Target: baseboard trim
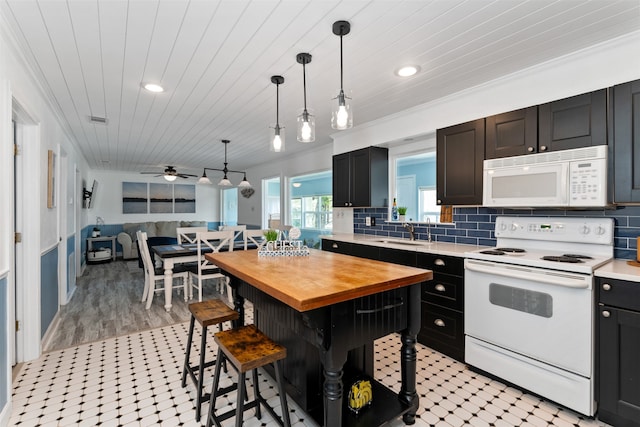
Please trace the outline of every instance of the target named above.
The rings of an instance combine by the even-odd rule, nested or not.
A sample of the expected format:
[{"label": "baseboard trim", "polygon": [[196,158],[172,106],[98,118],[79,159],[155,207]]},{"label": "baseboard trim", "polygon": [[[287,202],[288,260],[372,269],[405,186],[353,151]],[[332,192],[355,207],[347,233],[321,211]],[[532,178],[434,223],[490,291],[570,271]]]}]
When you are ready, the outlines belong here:
[{"label": "baseboard trim", "polygon": [[60,308],[55,315],[41,342],[41,347],[44,352],[48,351],[49,347],[56,332],[60,324]]}]

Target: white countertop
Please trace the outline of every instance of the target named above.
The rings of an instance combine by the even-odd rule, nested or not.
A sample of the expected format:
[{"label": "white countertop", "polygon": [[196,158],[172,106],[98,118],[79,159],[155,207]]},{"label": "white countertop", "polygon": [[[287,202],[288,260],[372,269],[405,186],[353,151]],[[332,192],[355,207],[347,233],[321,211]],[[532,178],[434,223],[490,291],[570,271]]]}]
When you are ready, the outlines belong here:
[{"label": "white countertop", "polygon": [[635,282],[640,282],[640,267],[633,266],[628,264],[626,259],[616,259],[595,270],[594,276],[600,277],[630,281]]},{"label": "white countertop", "polygon": [[350,243],[362,244],[403,250],[453,256],[463,257],[465,252],[481,249],[487,246],[482,246],[441,242],[432,242],[430,243],[425,240],[416,240],[417,245],[399,244],[391,242],[381,242],[380,240],[398,240],[410,242],[408,239],[404,239],[389,237],[372,235],[358,234],[333,234],[331,235],[323,235],[319,237],[323,238]]}]

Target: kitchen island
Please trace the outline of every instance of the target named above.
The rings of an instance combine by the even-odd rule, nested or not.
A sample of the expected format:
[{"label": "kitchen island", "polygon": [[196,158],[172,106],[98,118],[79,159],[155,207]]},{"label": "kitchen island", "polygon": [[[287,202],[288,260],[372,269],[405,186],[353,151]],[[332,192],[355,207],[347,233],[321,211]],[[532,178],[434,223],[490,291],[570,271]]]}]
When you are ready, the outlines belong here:
[{"label": "kitchen island", "polygon": [[[254,323],[273,339],[286,347],[288,352],[284,371],[288,394],[322,426],[371,426],[380,425],[401,415],[405,423],[413,425],[419,401],[416,391],[416,337],[420,327],[420,301],[421,283],[432,279],[432,271],[333,253],[311,250],[310,256],[272,257],[259,257],[257,251],[238,251],[205,255],[231,277],[235,309],[241,313],[239,322],[243,322],[245,297],[254,305]],[[400,332],[401,390],[397,395],[373,380],[373,340],[394,332]],[[343,398],[352,382],[359,379],[372,379],[373,404],[356,415],[347,409]]]}]

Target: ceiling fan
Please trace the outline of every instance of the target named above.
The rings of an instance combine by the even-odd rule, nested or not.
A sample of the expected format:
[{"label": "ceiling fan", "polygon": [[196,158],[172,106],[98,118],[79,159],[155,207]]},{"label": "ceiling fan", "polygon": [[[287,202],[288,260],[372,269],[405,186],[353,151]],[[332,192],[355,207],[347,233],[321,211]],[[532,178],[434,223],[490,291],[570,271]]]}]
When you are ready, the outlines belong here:
[{"label": "ceiling fan", "polygon": [[156,177],[162,176],[168,181],[175,181],[177,177],[184,178],[197,177],[197,175],[178,173],[176,169],[173,166],[167,165],[163,173],[153,172],[141,172],[141,174],[155,174]]}]

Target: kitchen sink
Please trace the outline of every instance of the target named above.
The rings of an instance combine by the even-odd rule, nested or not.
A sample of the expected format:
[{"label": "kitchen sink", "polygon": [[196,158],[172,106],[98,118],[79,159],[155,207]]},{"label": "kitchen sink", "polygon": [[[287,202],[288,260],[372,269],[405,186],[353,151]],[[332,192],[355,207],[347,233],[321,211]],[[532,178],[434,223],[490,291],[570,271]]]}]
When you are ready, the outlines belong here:
[{"label": "kitchen sink", "polygon": [[403,245],[412,246],[429,246],[432,242],[423,241],[419,240],[411,241],[412,240],[394,239],[380,239],[378,240],[374,240],[377,242],[391,244]]}]

